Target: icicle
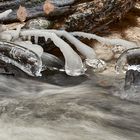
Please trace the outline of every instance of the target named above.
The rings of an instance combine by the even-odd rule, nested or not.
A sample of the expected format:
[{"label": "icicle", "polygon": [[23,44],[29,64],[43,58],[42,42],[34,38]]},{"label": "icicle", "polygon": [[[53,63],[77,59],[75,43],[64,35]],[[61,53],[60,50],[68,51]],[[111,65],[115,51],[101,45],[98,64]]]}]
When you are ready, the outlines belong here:
[{"label": "icicle", "polygon": [[71,34],[75,36],[83,37],[86,38],[90,39],[94,39],[102,43],[109,45],[120,45],[126,47],[128,49],[136,47],[138,47],[135,43],[131,42],[121,39],[111,39],[98,36],[94,34],[87,33],[81,32],[72,32]]},{"label": "icicle", "polygon": [[47,32],[40,30],[24,30],[26,31],[21,31],[20,35],[23,36],[27,35],[32,36],[41,36],[39,37],[43,36],[46,39],[50,38],[59,49],[60,49],[64,56],[65,60],[65,70],[67,74],[72,76],[76,76],[84,74],[85,70],[86,70],[79,55],[64,41],[55,34],[53,33]]},{"label": "icicle", "polygon": [[45,37],[45,41],[49,40],[47,39],[49,38],[45,36],[44,39]]},{"label": "icicle", "polygon": [[38,55],[33,52],[32,51],[27,49],[23,47],[12,43],[4,42],[0,42],[0,59],[5,62],[7,63],[11,63],[13,65],[17,67],[26,73],[31,76],[41,76],[40,72],[41,72],[42,65],[42,61],[41,60],[38,56]]},{"label": "icicle", "polygon": [[35,45],[36,44],[38,44],[38,36],[34,36]]},{"label": "icicle", "polygon": [[22,36],[22,40],[25,41],[26,40],[26,36]]},{"label": "icicle", "polygon": [[28,41],[31,41],[31,36],[28,36]]}]

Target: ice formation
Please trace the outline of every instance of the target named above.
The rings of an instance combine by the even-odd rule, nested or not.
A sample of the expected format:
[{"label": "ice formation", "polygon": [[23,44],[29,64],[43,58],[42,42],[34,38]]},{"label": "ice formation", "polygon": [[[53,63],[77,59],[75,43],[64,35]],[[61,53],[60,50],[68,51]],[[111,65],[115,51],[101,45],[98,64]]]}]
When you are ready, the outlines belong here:
[{"label": "ice formation", "polygon": [[11,9],[8,10],[2,13],[0,13],[0,19],[2,19],[8,16],[12,11]]},{"label": "ice formation", "polygon": [[15,41],[14,43],[18,45],[22,46],[32,51],[38,55],[40,57],[41,57],[43,53],[43,49],[40,45],[34,44],[33,45],[31,41]]},{"label": "ice formation", "polygon": [[76,76],[84,74],[85,70],[84,66],[80,57],[70,46],[69,44],[68,44],[60,38],[55,34],[52,32],[46,32],[42,30],[41,31],[37,30],[28,30],[24,31],[21,31],[20,36],[24,38],[24,37],[31,38],[29,37],[34,36],[36,39],[37,42],[38,37],[44,37],[46,41],[50,38],[59,49],[60,49],[64,56],[65,60],[65,70],[67,74],[72,76]]},{"label": "ice formation", "polygon": [[75,36],[84,37],[84,38],[93,39],[97,40],[97,41],[107,45],[116,45],[117,46],[118,45],[126,47],[126,49],[135,48],[133,47],[138,47],[136,43],[128,41],[121,39],[111,39],[103,37],[101,37],[97,35],[88,33],[80,32],[72,32],[71,34]]},{"label": "ice formation", "polygon": [[134,61],[132,63],[128,60],[130,56],[132,58],[133,57],[134,59],[135,56],[139,56],[140,52],[140,47],[135,47],[137,48],[132,48],[125,51],[121,54],[116,63],[116,71],[119,73],[123,73],[127,70],[131,70],[129,69],[140,71],[140,67],[138,62],[140,61],[138,60],[136,60],[137,58],[135,60],[131,60]]},{"label": "ice formation", "polygon": [[[17,30],[1,30],[0,35],[0,41],[1,39],[0,48],[0,59],[7,63],[10,63],[16,66],[31,76],[40,76],[42,71],[46,70],[47,68],[51,69],[51,67],[55,69],[57,69],[57,67],[61,69],[63,66],[62,61],[58,58],[53,55],[46,53],[48,52],[43,52],[43,48],[39,45],[38,44],[38,39],[39,37],[43,37],[46,42],[49,38],[50,39],[54,42],[55,46],[58,47],[63,54],[65,61],[64,70],[68,75],[75,76],[83,75],[85,72],[87,68],[86,68],[85,64],[78,53],[74,51],[72,47],[66,42],[68,41],[64,41],[61,37],[63,37],[75,46],[75,47],[84,58],[84,60],[88,66],[92,67],[94,71],[101,71],[105,69],[106,65],[106,63],[98,58],[95,53],[94,49],[80,41],[80,40],[76,38],[77,36],[96,40],[101,43],[104,44],[118,46],[116,45],[123,46],[127,49],[139,47],[134,42],[130,42],[122,39],[111,39],[98,36],[94,34],[87,33],[81,32],[72,32],[70,33],[66,31],[62,30],[56,30],[52,29],[48,30],[28,29],[23,29],[19,26],[18,25]],[[127,52],[123,53],[125,54],[122,54],[117,62],[117,66],[116,67],[118,71],[121,71],[124,63],[127,61],[126,57]],[[5,12],[0,14],[0,18],[3,18],[7,16],[11,11],[12,10],[9,10]],[[32,44],[31,39],[33,36],[34,38],[35,44]],[[3,53],[3,52],[8,49],[8,50],[7,54]],[[9,46],[13,46],[10,48],[10,52],[9,50]],[[21,61],[26,60],[26,63]],[[48,47],[50,46],[45,46]]]},{"label": "ice formation", "polygon": [[41,76],[40,71],[41,73],[42,63],[42,62],[40,58],[37,54],[32,51],[28,49],[13,43],[7,42],[2,42],[1,40],[0,45],[0,60],[1,60],[6,63],[9,63],[17,67],[26,73],[31,76]]}]

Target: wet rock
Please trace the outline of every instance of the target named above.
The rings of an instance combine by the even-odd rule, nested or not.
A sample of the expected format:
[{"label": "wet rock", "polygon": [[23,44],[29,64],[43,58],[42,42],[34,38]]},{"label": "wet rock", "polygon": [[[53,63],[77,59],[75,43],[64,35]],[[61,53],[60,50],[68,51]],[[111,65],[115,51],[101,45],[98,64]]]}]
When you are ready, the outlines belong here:
[{"label": "wet rock", "polygon": [[37,19],[32,19],[28,21],[27,22],[24,27],[24,28],[29,29],[47,29],[52,27],[52,22],[48,20],[45,18],[35,18]]},{"label": "wet rock", "polygon": [[129,54],[127,56],[127,62],[130,66],[133,65],[140,65],[140,54],[136,52],[135,53]]}]

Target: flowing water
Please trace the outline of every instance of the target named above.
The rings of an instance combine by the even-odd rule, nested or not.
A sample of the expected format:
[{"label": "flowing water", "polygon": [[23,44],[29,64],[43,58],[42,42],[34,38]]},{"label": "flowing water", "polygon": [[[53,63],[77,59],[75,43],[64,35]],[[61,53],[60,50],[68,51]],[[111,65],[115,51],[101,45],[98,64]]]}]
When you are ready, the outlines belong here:
[{"label": "flowing water", "polygon": [[46,82],[42,82],[34,80],[30,80],[26,79],[9,77],[4,76],[0,76],[0,139],[3,140],[89,140],[93,139],[100,140],[139,140],[140,136],[140,97],[139,93],[132,94],[130,93],[125,95],[123,89],[124,81],[123,77],[119,76],[114,73],[104,74],[95,74],[91,71],[84,76],[78,77],[72,77],[68,76],[63,73],[56,73],[51,75],[47,77]]}]

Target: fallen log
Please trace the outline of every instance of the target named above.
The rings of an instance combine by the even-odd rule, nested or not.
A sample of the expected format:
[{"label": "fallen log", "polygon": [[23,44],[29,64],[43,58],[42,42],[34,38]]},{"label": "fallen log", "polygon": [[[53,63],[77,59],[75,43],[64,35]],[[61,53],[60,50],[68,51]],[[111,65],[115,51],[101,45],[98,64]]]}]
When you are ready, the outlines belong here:
[{"label": "fallen log", "polygon": [[94,32],[98,30],[100,30],[111,23],[120,19],[133,7],[136,2],[136,0],[88,0],[52,0],[45,1],[48,3],[46,4],[50,4],[55,7],[54,8],[50,13],[48,10],[46,15],[43,7],[45,0],[34,0],[36,1],[28,0],[16,0],[10,1],[12,0],[8,0],[4,1],[0,1],[0,12],[3,12],[8,9],[12,9],[13,11],[9,16],[1,20],[0,21],[4,23],[6,23],[18,21],[17,15],[17,11],[20,5],[26,8],[27,12],[27,16],[26,20],[27,20],[38,17],[45,17],[48,19],[59,22],[63,22],[62,26],[60,27],[68,31],[77,31]]},{"label": "fallen log", "polygon": [[9,23],[19,21],[17,17],[17,11],[20,5],[21,6],[22,6],[26,8],[27,12],[27,16],[26,20],[32,19],[38,17],[46,17],[50,19],[52,17],[56,17],[64,15],[69,14],[71,13],[72,9],[70,9],[70,6],[58,7],[59,6],[55,5],[55,10],[49,14],[47,15],[45,14],[43,10],[44,0],[40,2],[41,1],[37,2],[33,2],[30,0],[31,1],[25,0],[16,0],[12,1],[10,0],[6,0],[8,1],[0,2],[0,13],[12,8],[13,12],[12,11],[10,15],[5,18],[0,20],[1,22],[5,23]]}]

